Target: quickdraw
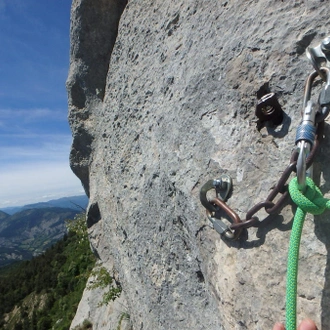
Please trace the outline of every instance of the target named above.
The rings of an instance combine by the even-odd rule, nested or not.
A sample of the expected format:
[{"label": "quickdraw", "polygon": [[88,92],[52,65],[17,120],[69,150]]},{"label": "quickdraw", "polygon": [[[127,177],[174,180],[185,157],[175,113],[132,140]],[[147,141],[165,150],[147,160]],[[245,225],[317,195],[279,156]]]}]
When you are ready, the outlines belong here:
[{"label": "quickdraw", "polygon": [[[265,201],[260,202],[247,211],[244,221],[239,217],[236,212],[229,207],[226,202],[229,197],[232,187],[232,179],[227,175],[223,175],[218,179],[210,180],[204,184],[200,190],[200,201],[205,208],[207,217],[212,224],[214,229],[223,237],[230,239],[238,239],[243,229],[247,229],[251,227],[258,227],[261,223],[256,215],[261,209],[265,209],[266,212],[271,215],[280,213],[284,206],[288,204],[290,200],[287,181],[292,173],[296,171],[299,189],[304,192],[306,185],[306,176],[312,177],[313,163],[323,136],[324,122],[330,111],[330,37],[324,39],[320,45],[314,48],[309,48],[305,51],[315,70],[308,77],[305,84],[304,99],[303,103],[302,120],[298,127],[295,141],[296,147],[292,154],[289,164],[283,172],[282,175],[268,196]],[[258,102],[256,114],[261,114],[260,104],[267,102],[268,110],[258,118],[262,121],[274,118],[277,122],[274,124],[279,125],[279,118],[283,117],[282,111],[277,101],[274,100],[274,93],[267,95],[262,102]],[[313,84],[319,76],[324,82],[318,101],[318,109],[316,111],[311,99]],[[231,220],[231,224],[227,225],[222,219],[221,215],[224,212]],[[215,197],[210,198],[207,196],[211,190],[215,191]],[[320,66],[324,61],[327,66],[325,67]],[[274,201],[278,197],[276,203]]]}]

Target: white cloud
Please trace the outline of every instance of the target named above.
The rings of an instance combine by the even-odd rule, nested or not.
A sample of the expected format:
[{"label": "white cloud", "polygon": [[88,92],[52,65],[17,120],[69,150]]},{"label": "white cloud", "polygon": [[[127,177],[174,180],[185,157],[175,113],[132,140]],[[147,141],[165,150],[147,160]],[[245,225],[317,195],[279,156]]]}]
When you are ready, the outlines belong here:
[{"label": "white cloud", "polygon": [[[17,143],[21,144],[11,145],[8,143],[4,145],[0,145],[0,158],[1,162],[15,162],[19,161],[20,163],[27,162],[34,162],[38,160],[65,160],[69,158],[69,154],[71,142],[71,135],[65,134],[60,135],[52,134],[24,134],[10,135],[2,134],[1,139],[11,139]],[[2,166],[0,162],[0,170]]]},{"label": "white cloud", "polygon": [[16,206],[43,201],[55,198],[82,194],[84,193],[80,182],[71,171],[69,164],[69,153],[71,141],[71,136],[68,134],[57,135],[53,134],[35,135],[36,136],[22,135],[19,139],[16,135],[15,140],[23,142],[17,145],[12,146],[8,145],[0,146],[0,181],[1,185],[0,194],[0,207]]},{"label": "white cloud", "polygon": [[64,162],[39,162],[28,164],[17,164],[1,169],[0,176],[1,187],[0,192],[0,207],[14,206],[43,201],[55,198],[83,194],[83,190],[79,180],[71,171],[68,161]]},{"label": "white cloud", "polygon": [[60,7],[54,2],[51,7],[56,9],[56,15],[54,16],[48,2],[40,1],[12,0],[0,0],[0,36],[2,47],[0,54],[2,64],[0,82],[0,188],[0,206],[20,205],[32,202],[38,202],[46,199],[72,195],[83,192],[80,182],[71,171],[68,161],[71,141],[71,137],[67,121],[67,98],[65,90],[65,80],[67,75],[69,42],[68,40],[69,10],[70,3],[65,2]]},{"label": "white cloud", "polygon": [[0,121],[10,121],[19,117],[20,121],[27,122],[39,121],[43,119],[52,120],[67,120],[66,113],[65,111],[59,109],[57,110],[45,108],[25,109],[6,109],[2,108],[0,111]]}]

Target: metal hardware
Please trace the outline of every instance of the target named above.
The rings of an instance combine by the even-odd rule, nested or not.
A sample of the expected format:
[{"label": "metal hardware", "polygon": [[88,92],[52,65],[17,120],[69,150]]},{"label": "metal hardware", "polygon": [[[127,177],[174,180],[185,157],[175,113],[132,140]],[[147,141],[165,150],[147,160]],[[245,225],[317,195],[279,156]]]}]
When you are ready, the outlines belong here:
[{"label": "metal hardware", "polygon": [[[284,206],[291,200],[287,188],[287,182],[291,174],[296,171],[298,155],[298,151],[295,149],[292,154],[289,165],[286,167],[277,183],[264,202],[260,202],[249,209],[244,220],[239,223],[233,223],[228,227],[231,231],[235,230],[235,238],[238,238],[236,230],[241,229],[246,229],[252,227],[258,227],[261,223],[255,215],[259,211],[264,208],[267,213],[272,215],[275,214],[279,214]],[[321,121],[317,127],[315,138],[312,148],[306,160],[306,168],[308,169],[312,164],[319,148],[320,143],[323,139],[324,121]],[[230,236],[229,230],[227,233],[228,226],[220,220],[216,219],[217,221],[214,228],[218,233],[223,230],[222,234],[226,231],[225,237]],[[213,212],[207,209],[207,215],[212,218]],[[281,196],[274,203],[275,198],[279,195]],[[216,212],[218,209],[211,204]],[[210,180],[213,184],[214,180]],[[220,225],[223,229],[219,229]]]},{"label": "metal hardware", "polygon": [[[300,191],[305,191],[306,185],[306,160],[310,150],[310,145],[305,141],[299,141],[298,146],[299,154],[297,162],[297,176],[298,186]],[[312,176],[312,173],[309,174]]]},{"label": "metal hardware", "polygon": [[240,217],[238,216],[236,212],[231,209],[226,203],[218,198],[215,198],[210,201],[211,203],[216,205],[222,209],[223,210],[224,210],[227,215],[232,219],[233,223],[240,223],[241,221]]},{"label": "metal hardware", "polygon": [[[311,100],[312,88],[314,81],[318,76],[319,75],[317,71],[313,71],[308,77],[306,81],[304,90],[303,109],[301,113],[303,117],[304,113],[304,111],[307,106],[308,101]],[[328,71],[330,71],[325,68],[322,68],[322,70]],[[323,75],[323,72],[322,73]]]},{"label": "metal hardware", "polygon": [[[217,210],[214,206],[214,205],[210,203],[207,197],[207,194],[210,190],[215,189],[216,195],[216,197],[220,199],[221,200],[226,201],[230,193],[232,186],[232,181],[231,179],[228,175],[224,174],[218,179],[212,180],[207,181],[202,187],[200,190],[200,200],[203,206],[208,210],[213,213]],[[225,191],[224,195],[222,197],[221,195],[221,191]]]},{"label": "metal hardware", "polygon": [[[242,222],[240,218],[237,213],[228,206],[225,202],[218,198],[215,198],[210,201],[210,202],[215,205],[219,207],[222,210],[229,216],[232,221],[233,224],[239,224]],[[230,226],[227,226],[227,230],[223,233],[225,234],[227,238],[235,238],[239,237],[241,230],[241,229],[236,230],[233,232],[231,231]]]},{"label": "metal hardware", "polygon": [[246,221],[248,221],[254,218],[254,215],[263,208],[267,209],[265,210],[273,208],[276,205],[271,201],[267,200],[262,202],[261,202],[257,204],[247,212],[246,217]]},{"label": "metal hardware", "polygon": [[212,216],[211,211],[210,213],[207,209],[206,213],[208,218],[212,224],[214,229],[221,235],[223,235],[227,238],[229,239],[233,239],[235,238],[235,234],[231,230],[223,221]]},{"label": "metal hardware", "polygon": [[321,43],[321,44],[313,48],[310,48],[310,47],[306,49],[306,54],[307,56],[314,68],[323,80],[326,81],[326,75],[322,72],[321,68],[321,64],[325,62],[328,67],[330,67],[330,37],[326,37]]},{"label": "metal hardware", "polygon": [[[315,123],[315,119],[316,113],[311,101],[309,100],[306,107],[304,112],[303,117],[301,124],[297,127],[296,142],[297,148],[299,152],[297,163],[297,177],[299,189],[304,192],[306,183],[306,171],[307,169],[306,164],[306,160],[314,143],[316,130]],[[312,167],[310,167],[308,176],[312,177]]]},{"label": "metal hardware", "polygon": [[[282,209],[290,200],[290,198],[286,183],[292,173],[292,172],[296,171],[297,161],[298,155],[299,155],[297,150],[294,150],[290,159],[290,163],[287,167],[283,172],[280,178],[277,183],[268,196],[264,202],[260,202],[252,207],[246,214],[246,219],[239,225],[232,225],[231,227],[232,229],[241,228],[247,228],[252,227],[259,226],[260,222],[258,220],[255,216],[256,213],[264,207],[266,212],[271,215],[275,214],[279,214]],[[323,121],[318,124],[314,143],[312,148],[306,160],[306,169],[310,168],[313,162],[319,148],[320,141],[323,139],[324,121]],[[278,200],[274,204],[274,200],[280,193],[281,195]]]},{"label": "metal hardware", "polygon": [[[321,71],[325,72],[327,78],[326,83],[323,87],[318,100],[319,108],[317,113],[316,114],[316,122],[318,123],[323,120],[325,120],[328,115],[329,115],[330,109],[330,69],[322,66]],[[330,43],[330,39],[329,37],[329,41]]]},{"label": "metal hardware", "polygon": [[319,123],[325,120],[329,114],[330,112],[330,105],[329,107],[327,106],[323,106],[325,107],[320,107],[320,108],[316,114],[316,118],[315,119],[316,123]]},{"label": "metal hardware", "polygon": [[[298,181],[301,185],[301,189],[304,189],[306,175],[311,175],[313,163],[323,137],[324,125],[324,121],[330,111],[330,37],[327,37],[318,47],[307,49],[307,56],[311,60],[316,71],[312,72],[306,80],[303,105],[302,120],[297,130],[296,139],[297,148],[293,151],[289,164],[282,174],[276,185],[271,191],[266,200],[257,204],[250,208],[246,214],[246,218],[242,221],[239,217],[225,202],[231,190],[231,179],[222,178],[222,180],[210,180],[203,186],[200,192],[201,202],[207,210],[207,215],[216,231],[227,238],[238,238],[242,229],[253,227],[258,227],[261,223],[256,215],[263,207],[268,214],[278,214],[282,209],[290,200],[287,181],[293,172],[297,172]],[[261,120],[266,119],[270,122],[269,115],[275,113],[281,113],[271,104],[267,104],[275,94],[271,93],[264,96],[258,103],[256,113],[261,116]],[[325,82],[318,100],[318,110],[311,100],[312,89],[314,81],[319,75]],[[232,223],[228,226],[222,221],[216,217],[216,213],[222,210],[231,218]],[[215,188],[217,197],[209,201],[206,197],[207,192]],[[221,198],[221,191],[226,190],[224,198]],[[321,62],[325,62],[328,67],[321,67]]]},{"label": "metal hardware", "polygon": [[259,119],[257,123],[257,129],[260,130],[263,126],[265,122],[270,122],[274,125],[276,126],[281,124],[283,120],[283,111],[278,101],[275,93],[270,93],[265,95],[257,102],[257,104],[255,114],[258,118]]},{"label": "metal hardware", "polygon": [[[237,238],[239,236],[241,229],[233,231],[222,220],[217,218],[216,215],[219,210],[219,208],[225,211],[228,216],[232,219],[233,223],[241,223],[239,216],[225,203],[230,193],[232,186],[232,181],[230,176],[224,174],[218,179],[214,180],[210,180],[205,183],[200,190],[200,200],[202,204],[206,209],[207,216],[214,228],[219,234],[231,239]],[[216,192],[216,197],[210,200],[207,197],[207,193],[214,188]],[[222,197],[221,195],[222,191],[226,191]]]},{"label": "metal hardware", "polygon": [[[302,121],[297,130],[296,139],[295,143],[299,152],[297,163],[297,177],[299,188],[304,191],[305,187],[306,175],[313,176],[312,175],[313,169],[311,165],[307,173],[305,172],[308,168],[306,165],[306,160],[309,154],[315,140],[316,122],[319,122],[325,119],[329,112],[330,102],[330,69],[325,67],[320,67],[319,72],[315,71],[309,75],[305,85],[304,99],[303,104]],[[326,79],[326,84],[323,88],[321,93],[319,96],[320,111],[316,113],[315,108],[311,100],[312,88],[313,82],[318,76],[320,71]]]},{"label": "metal hardware", "polygon": [[258,217],[252,217],[251,219],[242,221],[241,223],[235,223],[230,226],[231,230],[240,230],[247,229],[251,227],[258,227],[260,223]]},{"label": "metal hardware", "polygon": [[200,192],[200,200],[202,204],[206,209],[207,210],[211,212],[216,212],[216,208],[211,204],[207,198],[207,194],[209,190],[215,189],[214,184],[214,180],[209,180],[201,187]]},{"label": "metal hardware", "polygon": [[330,53],[330,37],[326,37],[322,42],[321,44],[321,48],[323,52],[323,53],[328,54]]},{"label": "metal hardware", "polygon": [[297,162],[297,175],[298,185],[300,190],[304,191],[306,184],[306,175],[312,176],[313,169],[311,166],[306,174],[307,167],[306,166],[306,160],[309,154],[315,140],[316,126],[316,113],[315,108],[311,100],[312,88],[313,83],[315,79],[319,74],[319,70],[322,74],[326,73],[325,76],[328,82],[328,76],[329,69],[321,67],[318,71],[314,71],[307,79],[305,86],[302,117],[302,121],[297,129],[295,143],[297,147],[299,154]]},{"label": "metal hardware", "polygon": [[[217,196],[220,200],[225,201],[227,200],[231,191],[232,187],[232,180],[230,176],[225,174],[222,174],[219,180],[214,180],[214,185],[216,190]],[[221,196],[221,192],[222,190],[226,192],[223,194],[225,195]]]}]

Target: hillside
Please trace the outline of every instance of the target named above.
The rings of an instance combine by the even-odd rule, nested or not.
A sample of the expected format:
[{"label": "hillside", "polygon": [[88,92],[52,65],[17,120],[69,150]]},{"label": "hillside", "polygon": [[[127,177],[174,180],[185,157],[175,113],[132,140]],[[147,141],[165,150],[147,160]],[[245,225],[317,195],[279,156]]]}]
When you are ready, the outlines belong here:
[{"label": "hillside", "polygon": [[78,216],[68,234],[45,252],[29,261],[20,262],[0,269],[0,330],[44,330],[48,329],[61,330],[67,330],[75,314],[80,299],[91,271],[95,263],[95,258],[92,253],[88,241],[84,216]]},{"label": "hillside", "polygon": [[7,219],[10,215],[0,210],[0,221]]},{"label": "hillside", "polygon": [[[58,240],[66,233],[65,220],[73,218],[78,213],[76,210],[53,207],[45,208],[27,209],[11,215],[2,216],[0,220],[0,267],[18,260],[27,260],[43,252]],[[3,211],[0,215],[4,215]]]}]

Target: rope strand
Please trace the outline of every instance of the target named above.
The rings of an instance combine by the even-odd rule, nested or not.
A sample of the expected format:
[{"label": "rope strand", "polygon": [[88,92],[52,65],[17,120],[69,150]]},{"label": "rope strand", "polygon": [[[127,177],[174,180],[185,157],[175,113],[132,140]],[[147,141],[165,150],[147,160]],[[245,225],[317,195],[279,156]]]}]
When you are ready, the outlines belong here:
[{"label": "rope strand", "polygon": [[297,206],[290,237],[287,272],[286,293],[286,330],[296,330],[296,317],[297,295],[297,284],[298,270],[299,250],[302,230],[305,218],[307,213],[310,213],[314,215],[322,214],[326,209],[330,209],[330,200],[323,197],[323,196],[320,190],[315,184],[311,178],[307,177],[306,180],[306,190],[303,194],[298,188],[298,182],[296,177],[289,182],[289,192],[293,201]]}]

